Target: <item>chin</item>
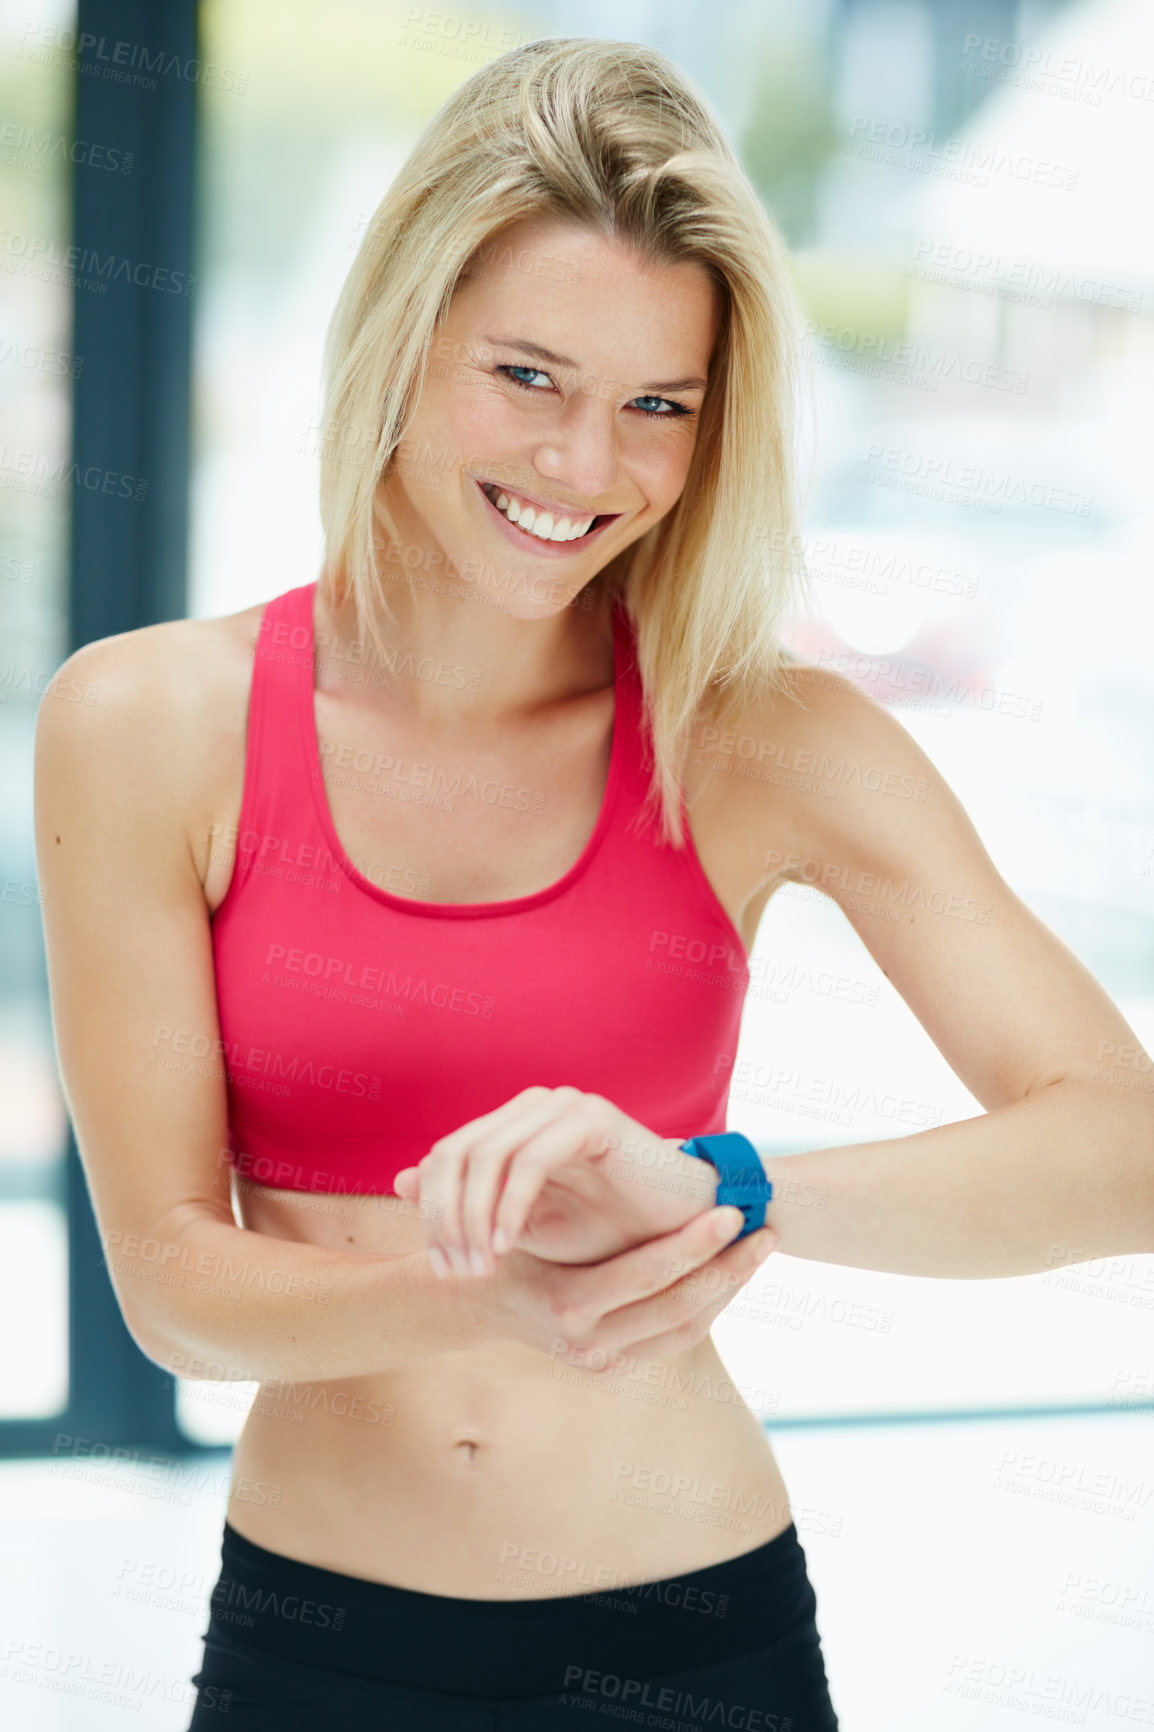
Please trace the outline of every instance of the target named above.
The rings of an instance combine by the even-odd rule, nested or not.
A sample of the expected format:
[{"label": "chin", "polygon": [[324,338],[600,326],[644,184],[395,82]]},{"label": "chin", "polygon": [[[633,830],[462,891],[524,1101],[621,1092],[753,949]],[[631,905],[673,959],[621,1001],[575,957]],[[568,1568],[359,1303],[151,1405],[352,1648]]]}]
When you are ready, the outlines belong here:
[{"label": "chin", "polygon": [[512,574],[497,566],[480,562],[472,553],[453,568],[455,575],[445,581],[455,582],[476,592],[478,606],[496,609],[513,617],[532,620],[550,617],[572,606],[584,585],[574,589],[548,570],[538,573]]}]

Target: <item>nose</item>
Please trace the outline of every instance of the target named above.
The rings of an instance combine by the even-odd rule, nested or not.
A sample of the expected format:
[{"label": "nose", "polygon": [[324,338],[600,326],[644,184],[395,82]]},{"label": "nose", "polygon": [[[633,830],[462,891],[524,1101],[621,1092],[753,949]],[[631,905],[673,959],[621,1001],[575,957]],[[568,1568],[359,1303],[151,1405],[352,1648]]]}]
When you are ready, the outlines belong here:
[{"label": "nose", "polygon": [[557,482],[566,494],[593,501],[611,493],[617,478],[618,456],[618,435],[616,402],[607,395],[598,395],[595,389],[582,388],[573,392],[551,428],[548,441],[539,446],[534,455],[534,468],[545,480]]}]

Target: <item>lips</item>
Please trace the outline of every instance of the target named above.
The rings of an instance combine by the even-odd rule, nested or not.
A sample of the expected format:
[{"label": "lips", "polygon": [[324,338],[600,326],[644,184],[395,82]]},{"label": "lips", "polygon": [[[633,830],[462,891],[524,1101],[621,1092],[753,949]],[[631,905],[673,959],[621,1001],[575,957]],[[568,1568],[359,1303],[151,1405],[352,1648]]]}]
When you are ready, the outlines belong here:
[{"label": "lips", "polygon": [[[502,534],[515,545],[546,557],[563,557],[569,552],[585,548],[622,514],[618,513],[595,515],[589,529],[579,538],[558,542],[542,539],[518,526],[495,505],[495,498],[502,492],[511,492],[513,496],[521,497],[500,483],[481,478],[473,477],[487,509],[500,527]],[[578,520],[579,513],[550,513],[558,519],[567,514],[572,522]],[[545,508],[535,509],[539,517]]]}]

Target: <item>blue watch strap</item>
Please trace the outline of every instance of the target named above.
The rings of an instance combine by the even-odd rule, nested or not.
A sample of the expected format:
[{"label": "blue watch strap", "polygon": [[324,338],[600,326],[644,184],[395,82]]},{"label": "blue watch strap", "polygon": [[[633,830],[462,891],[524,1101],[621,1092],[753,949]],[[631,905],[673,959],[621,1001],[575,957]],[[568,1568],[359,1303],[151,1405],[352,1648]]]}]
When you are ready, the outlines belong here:
[{"label": "blue watch strap", "polygon": [[773,1189],[753,1144],[742,1133],[727,1132],[691,1138],[680,1146],[682,1150],[710,1162],[719,1172],[716,1206],[734,1205],[740,1209],[744,1217],[744,1225],[737,1238],[746,1236],[764,1225],[766,1204],[771,1200]]}]

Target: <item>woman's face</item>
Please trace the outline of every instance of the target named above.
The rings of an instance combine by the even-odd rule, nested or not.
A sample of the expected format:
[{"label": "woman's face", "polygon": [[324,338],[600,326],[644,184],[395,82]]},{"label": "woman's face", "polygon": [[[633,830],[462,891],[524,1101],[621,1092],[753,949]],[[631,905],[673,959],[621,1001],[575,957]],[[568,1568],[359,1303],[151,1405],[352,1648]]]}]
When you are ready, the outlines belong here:
[{"label": "woman's face", "polygon": [[[410,571],[445,576],[447,563],[461,580],[483,587],[515,617],[538,618],[565,608],[607,562],[651,528],[677,502],[687,478],[720,311],[710,275],[697,263],[643,267],[626,247],[568,223],[536,219],[508,227],[484,249],[475,276],[460,284],[434,340],[420,403],[384,484]],[[524,522],[530,510],[536,534],[512,521],[495,503],[503,493]],[[576,539],[554,538],[579,529]]]}]

